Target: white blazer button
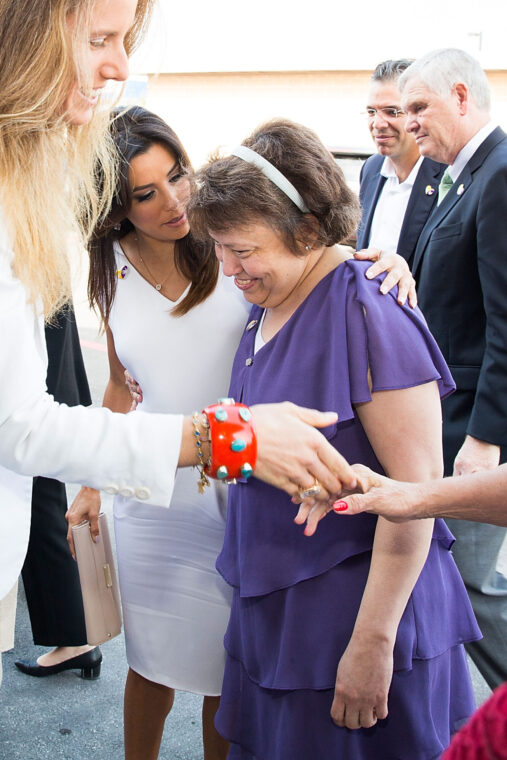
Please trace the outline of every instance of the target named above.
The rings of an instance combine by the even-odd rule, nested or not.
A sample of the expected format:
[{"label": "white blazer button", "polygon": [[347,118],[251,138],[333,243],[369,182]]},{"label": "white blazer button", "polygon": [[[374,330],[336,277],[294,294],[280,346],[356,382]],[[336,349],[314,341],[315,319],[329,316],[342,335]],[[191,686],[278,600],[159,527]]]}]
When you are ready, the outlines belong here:
[{"label": "white blazer button", "polygon": [[116,495],[119,491],[119,486],[116,484],[109,484],[105,486],[104,486],[102,490],[106,493],[112,495]]},{"label": "white blazer button", "polygon": [[140,487],[136,489],[135,490],[135,494],[136,498],[140,500],[145,500],[151,497],[151,491],[146,487]]},{"label": "white blazer button", "polygon": [[122,496],[127,498],[131,498],[134,496],[135,492],[134,488],[126,486],[121,488],[120,487],[119,494]]}]

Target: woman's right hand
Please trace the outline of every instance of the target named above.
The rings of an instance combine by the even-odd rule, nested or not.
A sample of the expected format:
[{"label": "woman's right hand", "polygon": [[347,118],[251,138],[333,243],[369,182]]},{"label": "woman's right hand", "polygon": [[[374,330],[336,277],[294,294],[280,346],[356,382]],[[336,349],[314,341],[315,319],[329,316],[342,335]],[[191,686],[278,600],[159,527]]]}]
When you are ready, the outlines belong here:
[{"label": "woman's right hand", "polygon": [[68,522],[68,528],[67,539],[72,556],[76,559],[75,550],[72,532],[72,527],[79,524],[88,519],[90,523],[90,531],[94,542],[99,534],[99,523],[98,519],[101,505],[101,499],[100,492],[95,489],[83,486],[80,490],[66,514],[66,518]]},{"label": "woman's right hand", "polygon": [[125,380],[125,384],[130,392],[132,403],[129,412],[135,411],[139,403],[142,403],[143,399],[143,395],[142,390],[140,386],[137,382],[130,374],[128,370],[125,370],[124,373]]},{"label": "woman's right hand", "polygon": [[257,433],[258,451],[257,463],[254,472],[255,476],[287,492],[294,497],[298,497],[298,490],[311,488],[317,480],[321,490],[316,499],[326,501],[332,496],[340,494],[345,490],[353,490],[356,486],[356,476],[348,463],[315,428],[326,427],[335,423],[338,416],[333,412],[322,412],[297,406],[289,401],[276,404],[262,404],[251,407]]}]

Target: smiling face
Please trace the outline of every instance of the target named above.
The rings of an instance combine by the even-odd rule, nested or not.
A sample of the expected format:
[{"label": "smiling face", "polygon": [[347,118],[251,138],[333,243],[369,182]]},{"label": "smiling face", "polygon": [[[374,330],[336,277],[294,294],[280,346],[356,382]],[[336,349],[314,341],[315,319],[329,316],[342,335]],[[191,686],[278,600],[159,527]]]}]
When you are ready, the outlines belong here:
[{"label": "smiling face", "polygon": [[159,241],[174,241],[182,238],[189,233],[189,225],[186,214],[186,209],[190,196],[190,182],[187,174],[183,173],[180,165],[173,153],[160,144],[155,143],[146,152],[138,155],[131,160],[129,172],[129,184],[130,206],[127,216],[136,229],[146,237]]},{"label": "smiling face", "polygon": [[[71,89],[64,104],[66,118],[71,124],[80,125],[88,123],[93,115],[93,110],[98,101],[99,92],[109,80],[124,81],[128,75],[128,60],[124,45],[126,35],[134,23],[137,0],[97,0],[91,13],[89,34],[85,49],[81,51],[79,65],[88,84],[76,82]],[[68,20],[69,32],[74,32],[76,18],[72,16]]]},{"label": "smiling face", "polygon": [[418,157],[418,150],[414,138],[405,129],[406,118],[404,114],[396,115],[388,115],[384,109],[390,109],[401,110],[401,97],[396,81],[392,80],[377,80],[371,82],[367,102],[367,109],[371,109],[376,111],[375,115],[368,118],[368,126],[375,144],[380,155],[388,156],[394,159],[408,157],[412,154],[415,162]]},{"label": "smiling face", "polygon": [[402,103],[407,116],[406,128],[414,137],[421,155],[426,156],[442,163],[452,164],[460,150],[468,142],[468,137],[464,132],[465,124],[462,117],[466,111],[466,103],[463,98],[462,85],[456,85],[448,96],[442,96],[430,90],[418,76],[414,76],[407,81],[402,94]]},{"label": "smiling face", "polygon": [[208,231],[214,242],[216,255],[222,264],[224,275],[234,278],[234,283],[242,292],[248,302],[267,308],[275,308],[285,302],[287,298],[296,293],[298,287],[310,270],[314,262],[311,255],[297,256],[286,246],[278,232],[260,221],[222,232]]}]

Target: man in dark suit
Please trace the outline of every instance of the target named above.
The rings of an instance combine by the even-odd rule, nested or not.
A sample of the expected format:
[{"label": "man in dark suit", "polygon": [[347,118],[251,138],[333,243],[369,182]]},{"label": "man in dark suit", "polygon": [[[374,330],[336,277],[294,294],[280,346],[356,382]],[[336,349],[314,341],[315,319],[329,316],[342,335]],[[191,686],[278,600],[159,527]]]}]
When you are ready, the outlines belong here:
[{"label": "man in dark suit", "polygon": [[[460,475],[495,468],[504,457],[507,443],[507,136],[489,120],[490,95],[486,77],[476,60],[462,50],[445,49],[430,53],[413,63],[401,76],[399,82],[403,109],[407,115],[406,129],[415,138],[422,156],[448,164],[439,189],[438,203],[419,237],[412,266],[418,285],[419,302],[431,329],[450,367],[457,385],[457,392],[443,402],[443,436],[446,474]],[[506,532],[505,528],[475,523],[451,521],[457,540],[453,550],[468,590],[485,639],[468,646],[472,658],[492,688],[507,679],[507,579],[497,571],[497,560]]]},{"label": "man in dark suit", "polygon": [[438,184],[445,167],[429,158],[422,158],[414,137],[405,130],[405,115],[401,107],[401,98],[397,83],[399,77],[412,62],[407,59],[384,61],[377,66],[372,75],[366,110],[369,128],[378,153],[367,160],[362,168],[360,178],[360,198],[362,209],[362,217],[357,236],[356,250],[366,249],[399,253],[411,265],[417,241],[427,219],[436,202]]}]

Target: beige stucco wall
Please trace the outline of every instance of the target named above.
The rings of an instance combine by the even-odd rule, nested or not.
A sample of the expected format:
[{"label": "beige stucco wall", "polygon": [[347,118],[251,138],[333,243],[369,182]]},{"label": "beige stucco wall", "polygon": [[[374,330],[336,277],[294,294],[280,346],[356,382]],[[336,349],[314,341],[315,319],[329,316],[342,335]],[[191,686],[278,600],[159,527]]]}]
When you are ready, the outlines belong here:
[{"label": "beige stucco wall", "polygon": [[[206,73],[190,74],[164,74],[150,76],[146,106],[166,119],[180,136],[196,166],[204,161],[208,153],[220,145],[231,147],[242,140],[256,125],[269,118],[284,116],[305,124],[316,130],[325,143],[331,147],[371,150],[371,145],[366,123],[360,112],[364,110],[370,71],[320,71],[314,72]],[[507,71],[488,72],[493,96],[493,116],[507,129]]]}]

